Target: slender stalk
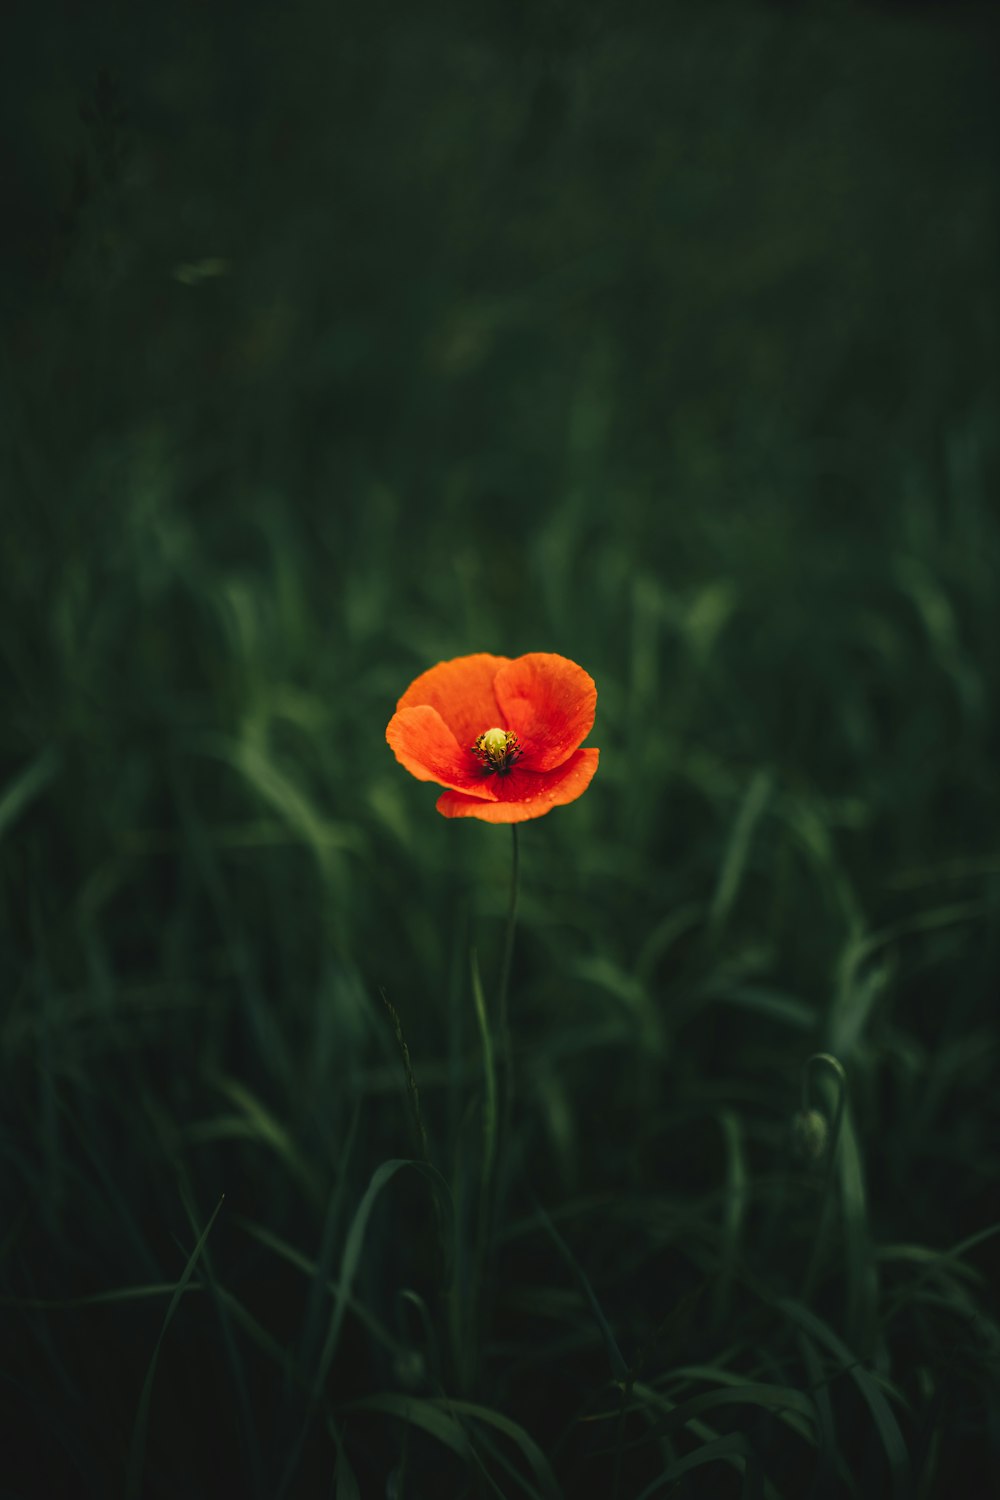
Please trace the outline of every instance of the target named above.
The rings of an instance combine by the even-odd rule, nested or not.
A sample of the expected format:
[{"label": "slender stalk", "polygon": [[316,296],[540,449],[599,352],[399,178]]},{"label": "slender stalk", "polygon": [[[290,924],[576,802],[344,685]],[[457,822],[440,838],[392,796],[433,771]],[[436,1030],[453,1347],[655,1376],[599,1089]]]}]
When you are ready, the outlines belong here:
[{"label": "slender stalk", "polygon": [[[482,1186],[482,1207],[480,1228],[484,1241],[488,1238],[492,1222],[496,1219],[503,1187],[502,1170],[509,1143],[513,1081],[512,1050],[508,1011],[508,994],[519,894],[519,851],[517,824],[512,826],[513,846],[510,889],[496,1015],[496,1049],[490,1031],[475,954],[473,951],[472,984],[483,1049],[487,1091],[484,1114],[484,1152]],[[505,1068],[501,1109],[497,1109],[496,1055]]]},{"label": "slender stalk", "polygon": [[814,1053],[805,1061],[802,1073],[802,1103],[804,1112],[811,1108],[812,1074],[816,1069],[823,1068],[832,1076],[831,1080],[836,1090],[836,1105],[827,1150],[819,1223],[801,1291],[801,1301],[808,1303],[812,1296],[831,1225],[833,1198],[833,1186],[837,1154],[848,1094],[847,1076],[840,1062],[829,1053]]},{"label": "slender stalk", "polygon": [[[508,994],[518,902],[519,856],[517,828],[514,824],[511,881],[499,987],[493,1024],[488,1014],[475,947],[470,951],[470,978],[483,1061],[482,1148],[479,1203],[471,1262],[471,1282],[464,1321],[467,1358],[458,1357],[458,1324],[455,1325],[455,1344],[463,1389],[471,1388],[481,1333],[490,1321],[490,1269],[494,1256],[494,1231],[500,1214],[510,1131],[512,1079],[510,1031],[508,1017]],[[498,1061],[506,1064],[501,1103],[498,1081]],[[457,1316],[458,1301],[452,1303]]]},{"label": "slender stalk", "polygon": [[[508,1014],[508,997],[519,889],[519,852],[517,827],[513,824],[513,853],[510,890],[499,986],[494,1022],[495,1032],[491,1029],[475,950],[470,954],[472,991],[482,1050],[485,1090],[483,1105],[483,1138],[479,1212],[475,1239],[472,1301],[469,1334],[473,1341],[478,1340],[479,1330],[489,1322],[486,1269],[493,1259],[493,1233],[498,1219],[504,1187],[504,1169],[509,1146],[512,1087],[512,1052]],[[502,1103],[499,1098],[497,1061],[505,1063]]]},{"label": "slender stalk", "polygon": [[482,1259],[482,1249],[485,1244],[493,1194],[494,1168],[497,1153],[498,1123],[496,1076],[494,1048],[479,971],[477,951],[473,949],[470,956],[472,989],[483,1055],[485,1094],[483,1110],[483,1149],[480,1191],[479,1233],[480,1249],[478,1259]]},{"label": "slender stalk", "polygon": [[505,1083],[502,1139],[506,1142],[508,1136],[513,1077],[513,1061],[508,1009],[509,984],[519,897],[519,868],[520,864],[518,824],[511,824],[512,834],[512,855],[511,878],[497,1010],[499,1050],[506,1068]]}]

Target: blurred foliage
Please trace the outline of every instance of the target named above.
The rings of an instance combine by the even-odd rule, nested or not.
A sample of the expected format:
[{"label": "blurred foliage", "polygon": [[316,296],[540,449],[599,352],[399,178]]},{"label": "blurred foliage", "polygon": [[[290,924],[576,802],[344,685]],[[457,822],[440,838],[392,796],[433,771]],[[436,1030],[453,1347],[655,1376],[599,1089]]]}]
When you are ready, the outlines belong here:
[{"label": "blurred foliage", "polygon": [[[999,1478],[995,1240],[984,1235],[996,1213],[1000,822],[996,28],[991,7],[667,2],[196,6],[24,8],[7,24],[4,346],[0,361],[0,835],[3,1082],[2,1283],[17,1333],[7,1353],[10,1494],[219,1494],[237,1471],[250,1495],[354,1493],[420,1494],[677,1493],[946,1495],[959,1468]],[[467,969],[471,943],[489,976],[499,959],[509,844],[502,830],[444,822],[384,746],[384,724],[411,677],[449,655],[563,651],[597,678],[600,774],[585,799],[523,831],[523,890],[511,1005],[518,1093],[481,1328],[469,1282],[481,1071]],[[406,1038],[434,1164],[450,1185],[460,1295],[442,1296],[440,1179],[385,1167],[419,1149],[383,990]],[[797,1119],[837,1117],[833,1077],[801,1070],[817,1051],[840,1059],[850,1090],[832,1152],[795,1150]]]}]

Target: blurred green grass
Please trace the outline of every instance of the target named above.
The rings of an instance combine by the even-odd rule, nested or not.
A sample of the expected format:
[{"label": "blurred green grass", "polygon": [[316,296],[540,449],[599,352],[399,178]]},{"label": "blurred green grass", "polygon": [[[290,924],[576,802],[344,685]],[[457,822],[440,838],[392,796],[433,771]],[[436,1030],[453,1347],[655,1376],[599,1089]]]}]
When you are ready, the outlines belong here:
[{"label": "blurred green grass", "polygon": [[[894,12],[838,5],[396,7],[174,8],[135,18],[64,7],[51,27],[23,10],[12,33],[10,232],[4,272],[2,646],[3,1282],[10,1494],[213,1494],[238,1481],[248,1494],[600,1494],[948,1494],[962,1465],[987,1487],[998,1471],[995,1194],[1000,902],[996,103],[988,10]],[[509,851],[503,830],[445,822],[384,746],[384,724],[410,678],[444,656],[565,652],[597,679],[600,773],[585,799],[527,828],[511,1006],[518,1096],[483,1310],[471,1286],[482,1083],[467,956],[476,945],[487,983],[499,964]],[[850,1087],[833,1165],[810,1168],[790,1147],[807,1058],[837,1056]],[[383,1167],[420,1150],[384,993],[399,1016],[445,1201],[422,1174]],[[441,1289],[444,1202],[454,1211],[454,1293]],[[812,1103],[833,1119],[837,1098],[818,1077]]]}]

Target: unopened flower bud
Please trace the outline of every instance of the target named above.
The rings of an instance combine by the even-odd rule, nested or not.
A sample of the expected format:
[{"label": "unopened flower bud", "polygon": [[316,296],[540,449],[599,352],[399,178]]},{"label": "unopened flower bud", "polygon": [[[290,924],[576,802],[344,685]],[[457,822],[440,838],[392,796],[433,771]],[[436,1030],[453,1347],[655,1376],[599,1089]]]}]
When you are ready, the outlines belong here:
[{"label": "unopened flower bud", "polygon": [[829,1137],[829,1124],[825,1115],[814,1109],[799,1111],[792,1119],[792,1140],[795,1151],[802,1158],[811,1163],[817,1163],[825,1155]]},{"label": "unopened flower bud", "polygon": [[424,1384],[426,1373],[424,1357],[418,1349],[404,1348],[398,1351],[394,1360],[394,1371],[397,1381],[406,1388],[412,1390],[418,1389]]}]

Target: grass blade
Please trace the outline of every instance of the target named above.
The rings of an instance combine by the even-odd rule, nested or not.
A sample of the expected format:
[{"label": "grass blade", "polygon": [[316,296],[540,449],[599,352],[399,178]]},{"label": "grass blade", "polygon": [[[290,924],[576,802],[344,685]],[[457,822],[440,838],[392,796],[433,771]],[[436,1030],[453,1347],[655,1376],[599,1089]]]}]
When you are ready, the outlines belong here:
[{"label": "grass blade", "polygon": [[12,779],[0,799],[0,839],[45,788],[60,769],[61,759],[59,752],[51,746],[42,751]]},{"label": "grass blade", "polygon": [[558,1500],[560,1492],[555,1476],[546,1457],[536,1442],[522,1426],[501,1413],[473,1402],[443,1399],[438,1402],[449,1410],[460,1415],[466,1416],[493,1427],[516,1444],[537,1478],[542,1494],[549,1500]]},{"label": "grass blade", "polygon": [[305,1438],[335,1354],[354,1281],[360,1261],[368,1224],[374,1205],[383,1188],[405,1167],[412,1167],[432,1179],[440,1179],[434,1168],[425,1163],[408,1159],[389,1159],[376,1169],[351,1221],[343,1250],[331,1317],[324,1345],[316,1368],[310,1405],[299,1435],[289,1454],[277,1496],[285,1494],[296,1468]]},{"label": "grass blade", "polygon": [[467,1462],[471,1456],[471,1447],[468,1436],[461,1423],[437,1402],[424,1398],[393,1393],[387,1393],[365,1397],[341,1407],[341,1412],[363,1411],[385,1414],[419,1427]]},{"label": "grass blade", "polygon": [[753,776],[740,804],[721,866],[709,912],[708,927],[713,934],[719,933],[725,925],[737,897],[756,829],[766,809],[773,787],[773,777],[771,771],[759,770]]},{"label": "grass blade", "polygon": [[868,1343],[876,1326],[875,1314],[878,1297],[878,1278],[868,1227],[865,1187],[861,1157],[853,1125],[851,1105],[847,1103],[844,1108],[836,1166],[839,1172],[848,1294],[847,1325],[849,1341],[866,1356],[871,1352]]},{"label": "grass blade", "polygon": [[748,1199],[748,1180],[739,1118],[730,1110],[723,1110],[718,1117],[726,1152],[726,1176],[720,1251],[721,1263],[714,1294],[714,1317],[717,1324],[722,1325],[729,1313],[733,1288],[740,1252],[740,1245]]},{"label": "grass blade", "polygon": [[336,1483],[335,1500],[361,1500],[361,1494],[357,1479],[348,1458],[342,1441],[338,1453],[335,1473]]},{"label": "grass blade", "polygon": [[837,1358],[843,1371],[850,1375],[869,1408],[889,1464],[894,1494],[902,1500],[910,1494],[910,1464],[908,1451],[901,1430],[880,1386],[852,1352],[837,1336],[824,1321],[801,1303],[782,1298],[776,1301],[775,1306],[801,1330],[825,1347]]},{"label": "grass blade", "polygon": [[225,1199],[221,1198],[197,1242],[171,1298],[148,1368],[136,1414],[129,1454],[125,1492],[126,1500],[140,1500],[142,1492],[142,1473],[153,1385],[160,1353],[165,1335],[194,1271],[199,1258]]},{"label": "grass blade", "polygon": [[219,1075],[214,1080],[217,1087],[239,1110],[250,1138],[258,1140],[275,1152],[312,1201],[320,1201],[320,1191],[316,1174],[299,1152],[289,1132],[243,1083],[226,1075]]},{"label": "grass blade", "polygon": [[752,1464],[759,1469],[759,1463],[753,1450],[747,1439],[741,1434],[735,1433],[704,1443],[700,1448],[671,1464],[638,1495],[637,1500],[647,1500],[691,1470],[707,1464],[722,1461],[736,1463],[736,1467],[746,1467]]},{"label": "grass blade", "polygon": [[630,1369],[624,1358],[584,1271],[540,1204],[536,1202],[535,1209],[542,1223],[566,1264],[591,1310],[605,1346],[614,1380],[625,1384],[630,1378]]}]

